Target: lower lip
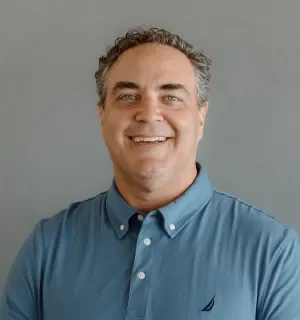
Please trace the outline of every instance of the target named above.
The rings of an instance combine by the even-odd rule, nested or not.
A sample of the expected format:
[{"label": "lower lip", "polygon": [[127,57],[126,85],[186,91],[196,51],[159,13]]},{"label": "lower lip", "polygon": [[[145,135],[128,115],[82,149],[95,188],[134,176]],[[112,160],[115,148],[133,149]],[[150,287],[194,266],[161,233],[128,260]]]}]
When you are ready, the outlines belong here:
[{"label": "lower lip", "polygon": [[165,145],[170,138],[167,139],[161,142],[134,142],[130,137],[129,139],[136,147],[145,148],[152,148]]}]

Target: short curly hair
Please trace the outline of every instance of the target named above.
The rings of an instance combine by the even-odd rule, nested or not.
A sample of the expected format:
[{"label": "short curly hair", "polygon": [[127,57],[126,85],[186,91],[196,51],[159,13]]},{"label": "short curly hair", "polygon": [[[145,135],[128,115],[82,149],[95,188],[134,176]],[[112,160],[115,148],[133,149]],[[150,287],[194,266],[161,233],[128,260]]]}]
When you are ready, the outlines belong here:
[{"label": "short curly hair", "polygon": [[210,79],[210,74],[209,69],[212,61],[204,55],[203,51],[194,51],[193,46],[176,35],[164,29],[153,28],[149,28],[145,26],[140,26],[131,29],[122,37],[117,38],[114,45],[106,50],[107,55],[99,57],[99,67],[95,75],[98,97],[99,95],[99,104],[104,107],[106,96],[106,90],[107,78],[111,67],[121,54],[128,49],[147,43],[153,43],[167,45],[177,49],[186,55],[195,69],[197,92],[197,101],[199,109],[208,99],[208,83]]}]

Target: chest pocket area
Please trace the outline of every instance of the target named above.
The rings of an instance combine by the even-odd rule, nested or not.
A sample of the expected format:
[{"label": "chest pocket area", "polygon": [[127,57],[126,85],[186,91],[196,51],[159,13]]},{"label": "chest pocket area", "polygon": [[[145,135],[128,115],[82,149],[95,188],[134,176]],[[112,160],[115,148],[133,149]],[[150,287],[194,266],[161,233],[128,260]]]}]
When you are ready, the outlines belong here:
[{"label": "chest pocket area", "polygon": [[195,287],[195,291],[193,296],[190,297],[193,302],[193,307],[195,311],[195,318],[200,319],[216,319],[216,317],[218,306],[219,274],[217,266],[204,265],[199,272],[199,276],[195,275],[195,281],[197,281],[197,287]]},{"label": "chest pocket area", "polygon": [[216,311],[220,308],[218,308],[218,298],[219,280],[218,273],[215,267],[211,267],[210,270],[205,271],[201,272],[201,276],[198,280],[198,289],[195,293],[195,298],[196,299],[192,298],[194,303],[195,313],[195,319],[220,319],[220,314]]},{"label": "chest pocket area", "polygon": [[205,268],[199,264],[191,265],[185,265],[181,264],[181,266],[175,266],[170,273],[164,273],[164,277],[160,281],[160,286],[154,290],[155,296],[153,299],[154,309],[158,311],[159,316],[164,315],[164,319],[182,320],[185,319],[189,320],[212,319],[220,320],[220,308],[218,304],[219,287],[218,266],[211,266]]}]

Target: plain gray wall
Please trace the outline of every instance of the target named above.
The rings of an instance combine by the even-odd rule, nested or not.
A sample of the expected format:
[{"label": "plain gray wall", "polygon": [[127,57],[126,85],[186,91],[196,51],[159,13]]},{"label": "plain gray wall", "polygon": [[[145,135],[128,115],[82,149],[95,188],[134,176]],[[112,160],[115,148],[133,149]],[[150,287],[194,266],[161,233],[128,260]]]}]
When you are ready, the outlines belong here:
[{"label": "plain gray wall", "polygon": [[245,1],[238,0],[180,1],[168,0],[150,1],[48,0],[0,0],[0,137],[1,149],[0,166],[0,292],[3,286],[10,266],[21,245],[39,219],[53,215],[73,202],[86,199],[106,190],[110,185],[113,173],[108,153],[100,136],[96,105],[97,99],[94,77],[99,57],[112,42],[129,28],[141,24],[166,28],[180,35],[206,53],[212,60],[212,77],[209,109],[204,138],[200,144],[198,159],[206,168],[214,186],[244,199],[300,231],[299,203],[300,193],[300,92],[300,37],[300,1],[285,0]]}]

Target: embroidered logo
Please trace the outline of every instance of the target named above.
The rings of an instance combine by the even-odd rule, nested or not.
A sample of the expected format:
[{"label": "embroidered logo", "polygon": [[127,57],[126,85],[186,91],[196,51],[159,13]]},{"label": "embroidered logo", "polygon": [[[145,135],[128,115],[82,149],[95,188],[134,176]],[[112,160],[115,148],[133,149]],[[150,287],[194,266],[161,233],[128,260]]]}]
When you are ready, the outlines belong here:
[{"label": "embroidered logo", "polygon": [[207,312],[211,311],[214,305],[215,299],[215,294],[214,296],[205,308],[201,310]]}]

